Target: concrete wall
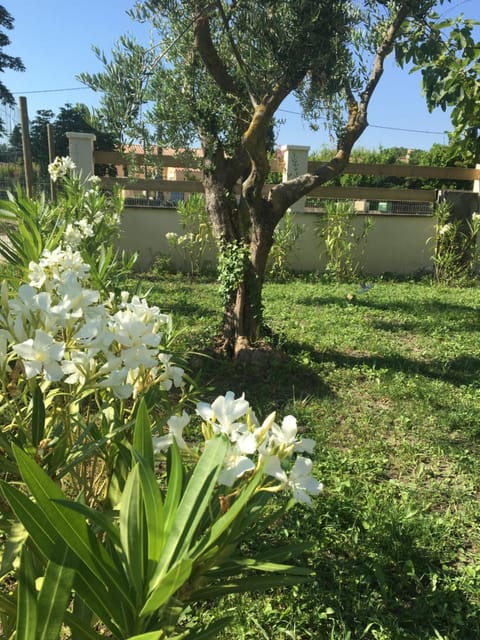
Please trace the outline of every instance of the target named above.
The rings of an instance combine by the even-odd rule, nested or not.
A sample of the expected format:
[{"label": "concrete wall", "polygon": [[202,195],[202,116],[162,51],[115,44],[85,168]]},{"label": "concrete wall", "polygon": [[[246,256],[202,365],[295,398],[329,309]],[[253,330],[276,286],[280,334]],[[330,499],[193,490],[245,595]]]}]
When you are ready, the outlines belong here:
[{"label": "concrete wall", "polygon": [[[368,274],[381,274],[387,272],[402,274],[409,274],[432,268],[433,241],[427,244],[428,239],[434,235],[436,219],[432,216],[416,215],[371,215],[374,221],[373,227],[370,231],[363,251],[359,258],[363,271]],[[165,237],[166,232],[182,233],[178,215],[174,209],[135,208],[127,206],[122,217],[122,230],[119,246],[127,250],[140,252],[136,269],[147,270],[157,255],[170,256],[174,265],[180,269],[186,269],[180,256],[168,243]],[[312,213],[295,213],[295,223],[306,225],[304,230],[290,259],[291,268],[297,271],[322,271],[325,263],[321,258],[321,246],[314,230],[319,215]],[[360,229],[363,216],[359,213],[358,221]]]}]

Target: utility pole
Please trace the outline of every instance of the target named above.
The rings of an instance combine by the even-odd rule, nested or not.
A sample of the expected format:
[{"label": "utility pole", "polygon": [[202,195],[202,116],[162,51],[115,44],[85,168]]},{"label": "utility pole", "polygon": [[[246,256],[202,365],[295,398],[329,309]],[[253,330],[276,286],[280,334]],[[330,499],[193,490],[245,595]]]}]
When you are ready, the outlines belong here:
[{"label": "utility pole", "polygon": [[29,130],[28,119],[27,102],[26,97],[21,96],[19,99],[19,103],[21,123],[22,143],[24,166],[26,188],[27,196],[31,198],[33,195],[33,167],[31,149]]},{"label": "utility pole", "polygon": [[[53,128],[51,124],[47,124],[47,135],[48,145],[49,163],[53,163],[55,158],[55,154],[54,137]],[[52,201],[55,201],[56,193],[55,185],[54,181],[50,178],[50,189],[51,197]]]}]

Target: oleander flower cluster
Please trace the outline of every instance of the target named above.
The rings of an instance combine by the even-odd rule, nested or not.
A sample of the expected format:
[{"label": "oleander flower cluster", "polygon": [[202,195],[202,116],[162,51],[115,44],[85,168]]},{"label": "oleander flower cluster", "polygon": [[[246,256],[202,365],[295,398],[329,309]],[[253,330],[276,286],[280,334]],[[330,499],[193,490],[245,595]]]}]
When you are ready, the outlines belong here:
[{"label": "oleander flower cluster", "polygon": [[70,157],[63,157],[57,156],[52,163],[48,164],[48,171],[50,175],[52,181],[55,182],[60,178],[62,178],[70,174],[71,171],[77,167]]},{"label": "oleander flower cluster", "polygon": [[104,300],[99,292],[89,286],[90,266],[83,260],[80,252],[70,246],[60,247],[52,251],[44,251],[38,263],[30,262],[27,283],[21,285],[15,297],[9,298],[6,283],[2,287],[0,322],[0,358],[4,373],[11,372],[14,362],[16,373],[20,362],[25,380],[39,376],[46,386],[56,383],[76,385],[77,389],[102,388],[111,390],[117,398],[125,399],[136,396],[154,383],[165,389],[183,386],[183,370],[171,362],[172,355],[164,350],[171,330],[171,317],[160,312],[158,307],[148,305],[146,300],[123,293],[117,301],[112,293]]},{"label": "oleander flower cluster", "polygon": [[[304,454],[312,454],[316,443],[311,439],[298,437],[298,426],[294,416],[288,414],[278,425],[275,412],[271,413],[261,424],[244,396],[236,398],[230,390],[223,396],[219,396],[211,403],[199,402],[196,407],[196,414],[202,419],[202,432],[206,445],[217,433],[228,436],[229,446],[218,481],[227,487],[233,487],[239,480],[250,475],[262,467],[268,479],[261,489],[274,492],[285,490],[291,493],[294,501],[311,505],[311,496],[317,496],[324,486],[312,475],[312,460]],[[186,442],[183,433],[192,418],[184,410],[181,416],[172,416],[168,421],[168,434],[154,438],[154,445],[157,452],[165,451],[175,440],[180,450],[195,455],[194,447]]]},{"label": "oleander flower cluster", "polygon": [[439,227],[438,232],[439,236],[443,236],[451,232],[453,228],[453,227],[452,223],[446,223]]}]

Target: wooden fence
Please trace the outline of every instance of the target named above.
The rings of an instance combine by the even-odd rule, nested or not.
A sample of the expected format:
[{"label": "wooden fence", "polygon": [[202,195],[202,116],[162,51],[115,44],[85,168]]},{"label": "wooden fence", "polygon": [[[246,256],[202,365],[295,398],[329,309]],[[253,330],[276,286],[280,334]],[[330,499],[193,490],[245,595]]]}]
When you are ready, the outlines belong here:
[{"label": "wooden fence", "polygon": [[[154,171],[161,179],[146,178],[141,175],[128,175],[131,156],[126,157],[116,152],[93,152],[93,140],[89,134],[70,134],[70,153],[83,176],[93,175],[94,164],[116,166],[117,178],[102,177],[102,182],[107,188],[117,183],[127,197],[122,223],[121,248],[139,252],[138,268],[147,269],[158,255],[169,256],[178,268],[185,268],[185,261],[172,248],[166,240],[166,233],[183,233],[175,206],[165,207],[166,194],[180,194],[199,193],[203,191],[199,158],[173,157],[166,154],[155,157],[155,164],[149,166],[147,156],[140,154],[135,157],[137,168],[146,165],[149,172]],[[432,215],[433,205],[439,195],[436,189],[353,187],[341,187],[326,185],[313,190],[308,196],[320,199],[349,199],[360,203],[411,204],[413,209],[390,216],[388,207],[373,211],[374,225],[358,258],[364,273],[379,274],[387,272],[407,274],[432,269],[436,218]],[[471,181],[473,188],[466,191],[451,191],[467,215],[479,210],[480,165],[476,168],[415,166],[410,164],[390,165],[360,164],[350,163],[344,173],[387,177],[435,179],[447,182],[454,180]],[[305,230],[290,258],[290,266],[298,271],[323,270],[324,262],[315,232],[315,225],[324,224],[315,211],[305,207],[305,198],[291,207],[296,220]],[[308,161],[308,147],[287,146],[282,148],[284,158],[272,162],[271,170],[285,180],[315,169],[319,163]],[[361,227],[364,213],[373,214],[368,209],[359,207],[355,223]],[[142,197],[137,201],[131,196],[139,192]]]},{"label": "wooden fence", "polygon": [[[203,193],[200,170],[200,160],[169,155],[160,155],[155,157],[157,171],[171,168],[175,171],[180,172],[191,179],[156,179],[140,177],[128,177],[125,170],[132,161],[132,155],[126,156],[118,152],[95,151],[94,156],[95,165],[115,165],[118,174],[116,178],[103,177],[102,182],[107,188],[115,184],[128,193],[138,192],[171,193]],[[349,163],[343,173],[348,174],[403,178],[434,179],[448,181],[456,180],[473,182],[473,192],[478,194],[480,190],[480,165],[475,168],[451,167],[432,167],[407,164],[389,165]],[[315,188],[307,196],[325,199],[344,199],[372,201],[393,201],[435,203],[439,194],[436,189],[387,188],[325,185]],[[295,166],[298,162],[298,150],[289,167],[281,160],[274,159],[271,163],[271,171],[292,177]],[[135,154],[133,159],[140,168],[145,162],[145,155]],[[308,161],[307,165],[308,171],[313,171],[322,164],[317,161]],[[192,179],[187,170],[198,172],[198,178]],[[272,186],[267,183],[264,190],[268,191]],[[295,148],[303,151],[308,148]]]}]

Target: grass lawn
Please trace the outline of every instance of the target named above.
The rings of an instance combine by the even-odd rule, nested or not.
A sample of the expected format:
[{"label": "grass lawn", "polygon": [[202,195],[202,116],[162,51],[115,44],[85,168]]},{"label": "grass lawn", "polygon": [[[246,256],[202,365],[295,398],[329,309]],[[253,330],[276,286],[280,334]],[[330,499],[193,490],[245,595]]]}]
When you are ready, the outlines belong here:
[{"label": "grass lawn", "polygon": [[[255,365],[225,360],[217,356],[191,358],[191,373],[207,391],[201,394],[206,400],[226,391],[244,392],[262,418],[275,408],[280,416],[294,413],[306,436],[316,438],[315,473],[325,483],[325,490],[312,509],[295,508],[256,544],[279,544],[291,540],[311,540],[313,549],[300,560],[309,564],[315,573],[313,582],[293,589],[228,599],[218,607],[231,610],[238,622],[221,640],[264,639],[317,639],[474,640],[480,637],[480,299],[478,288],[445,289],[425,282],[378,281],[352,304],[346,298],[359,287],[298,279],[285,284],[268,284],[265,289],[265,315],[276,336],[279,355],[258,359]],[[180,342],[197,352],[208,351],[220,319],[216,284],[173,276],[143,281],[144,288],[153,287],[148,300],[173,314],[181,333]],[[215,616],[215,609],[208,608],[204,616]]]}]

